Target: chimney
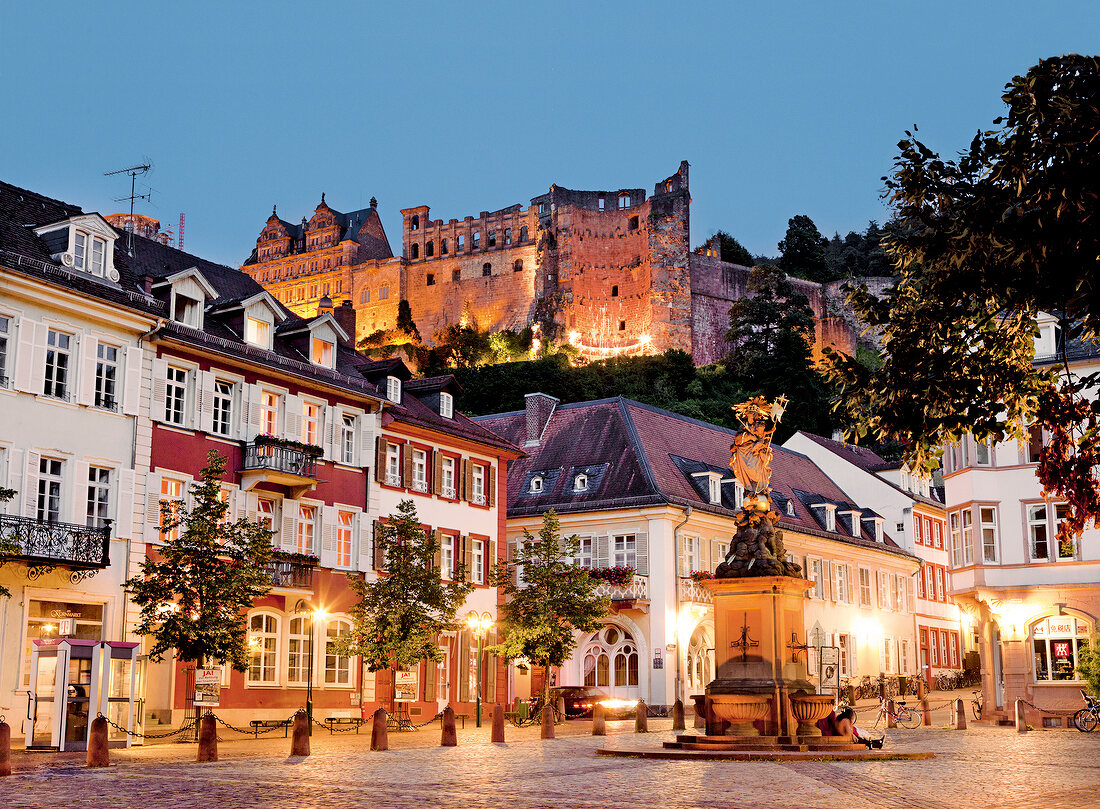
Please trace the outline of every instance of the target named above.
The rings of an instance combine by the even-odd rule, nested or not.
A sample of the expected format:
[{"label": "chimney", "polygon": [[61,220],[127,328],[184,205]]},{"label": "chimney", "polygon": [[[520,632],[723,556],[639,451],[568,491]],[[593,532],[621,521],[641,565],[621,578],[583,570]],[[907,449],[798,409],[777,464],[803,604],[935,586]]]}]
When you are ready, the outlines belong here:
[{"label": "chimney", "polygon": [[332,311],[333,317],[340,326],[348,335],[348,339],[345,344],[353,347],[356,339],[356,312],[350,300],[342,300],[340,307],[335,307]]},{"label": "chimney", "polygon": [[527,438],[524,446],[536,446],[540,444],[541,438],[556,407],[560,400],[554,397],[541,393],[530,393],[525,395],[526,415],[526,428]]}]

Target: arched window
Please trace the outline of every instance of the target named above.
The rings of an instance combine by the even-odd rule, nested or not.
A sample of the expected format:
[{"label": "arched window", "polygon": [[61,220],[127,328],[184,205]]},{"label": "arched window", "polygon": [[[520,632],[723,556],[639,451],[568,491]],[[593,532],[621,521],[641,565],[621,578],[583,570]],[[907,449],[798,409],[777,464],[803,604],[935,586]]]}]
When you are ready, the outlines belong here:
[{"label": "arched window", "polygon": [[584,660],[584,685],[589,686],[610,686],[610,660],[605,650],[597,646],[589,649]]},{"label": "arched window", "polygon": [[593,686],[633,688],[639,686],[639,655],[633,639],[629,632],[614,624],[608,624],[593,635],[583,649],[584,684]]},{"label": "arched window", "polygon": [[410,257],[413,259],[419,259],[419,243],[413,243],[410,248]]},{"label": "arched window", "polygon": [[625,645],[615,654],[615,686],[638,686],[638,655],[636,650],[633,646]]},{"label": "arched window", "polygon": [[487,277],[492,275],[492,267],[491,263],[484,263],[482,269],[482,273],[483,277]]},{"label": "arched window", "polygon": [[342,637],[348,635],[351,631],[351,625],[349,621],[342,619],[336,619],[329,622],[326,629],[326,644],[324,681],[328,684],[341,685],[349,685],[351,681],[350,676],[351,669],[350,658],[339,655],[336,651],[335,644]]},{"label": "arched window", "polygon": [[365,304],[370,302],[370,288],[364,287],[361,292],[360,297],[360,302]]},{"label": "arched window", "polygon": [[434,254],[434,241],[429,240],[426,245],[425,253],[426,257],[432,257]]},{"label": "arched window", "polygon": [[531,493],[541,493],[543,490],[543,477],[536,475],[530,479],[529,489]]},{"label": "arched window", "polygon": [[520,241],[524,242],[528,241],[529,235],[529,231],[527,226],[522,226],[520,232]]},{"label": "arched window", "polygon": [[277,682],[276,665],[278,658],[279,619],[276,615],[265,613],[258,613],[250,616],[248,638],[249,656],[248,683],[272,684]]},{"label": "arched window", "polygon": [[441,241],[441,246],[440,255],[448,255],[448,240],[444,237]]},{"label": "arched window", "polygon": [[292,619],[289,624],[288,645],[288,666],[287,683],[308,683],[308,671],[309,649],[311,641],[309,636],[310,622],[308,617],[299,616]]},{"label": "arched window", "polygon": [[415,231],[419,230],[420,224],[419,215],[413,215],[410,220],[410,230]]},{"label": "arched window", "polygon": [[513,264],[513,272],[519,272],[523,270],[523,264],[522,260],[516,259]]},{"label": "arched window", "polygon": [[703,627],[698,627],[693,633],[689,642],[687,652],[687,684],[689,691],[701,692],[713,678],[713,653],[711,648],[713,645]]}]

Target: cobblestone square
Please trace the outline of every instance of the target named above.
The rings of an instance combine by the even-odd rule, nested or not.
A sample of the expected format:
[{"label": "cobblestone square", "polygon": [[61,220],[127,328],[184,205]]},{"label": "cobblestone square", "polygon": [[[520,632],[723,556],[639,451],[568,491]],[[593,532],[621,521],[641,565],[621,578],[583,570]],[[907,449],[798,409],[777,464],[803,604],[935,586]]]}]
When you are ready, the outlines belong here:
[{"label": "cobblestone square", "polygon": [[590,737],[586,722],[568,722],[555,740],[539,740],[537,728],[509,729],[506,745],[488,744],[489,728],[460,730],[458,747],[440,748],[438,726],[412,734],[394,734],[389,752],[369,752],[369,735],[317,733],[310,758],[287,759],[288,739],[222,740],[219,763],[196,764],[194,745],[157,745],[112,753],[112,766],[105,770],[84,770],[79,756],[16,755],[16,774],[0,781],[0,806],[21,809],[120,807],[126,809],[257,807],[272,809],[368,807],[513,807],[517,809],[595,807],[626,809],[653,806],[716,809],[770,807],[877,809],[884,807],[952,808],[957,807],[1094,807],[1100,782],[1100,736],[1061,730],[1018,734],[1012,728],[979,727],[957,732],[942,729],[890,730],[885,749],[901,751],[932,750],[935,759],[906,762],[794,762],[788,763],[660,761],[596,756],[600,746],[643,749],[672,739],[669,720],[657,719],[645,735],[630,733],[630,723],[613,723],[606,738]]}]

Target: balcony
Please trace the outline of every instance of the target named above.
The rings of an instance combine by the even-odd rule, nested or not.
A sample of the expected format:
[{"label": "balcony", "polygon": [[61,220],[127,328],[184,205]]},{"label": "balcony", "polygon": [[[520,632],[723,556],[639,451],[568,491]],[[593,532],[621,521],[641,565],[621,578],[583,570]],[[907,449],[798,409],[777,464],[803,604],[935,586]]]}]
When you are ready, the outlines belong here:
[{"label": "balcony", "polygon": [[644,612],[648,612],[648,577],[635,575],[628,584],[620,585],[602,582],[594,589],[596,593],[610,598],[612,609],[618,610],[627,609],[638,609]]},{"label": "balcony", "polygon": [[277,588],[304,589],[308,590],[312,589],[312,579],[315,565],[311,563],[279,559],[273,559],[267,566],[267,570],[271,577],[272,586]]},{"label": "balcony", "polygon": [[692,603],[708,605],[713,603],[712,594],[701,584],[690,578],[681,578],[679,584],[679,598],[682,603]]},{"label": "balcony", "polygon": [[296,500],[317,485],[317,451],[305,449],[293,443],[268,438],[246,443],[241,473],[241,487],[249,491],[262,482],[287,487],[289,496]]},{"label": "balcony", "polygon": [[[31,579],[37,578],[50,567],[65,567],[74,571],[74,582],[110,565],[109,548],[111,529],[109,520],[103,528],[90,528],[82,525],[47,521],[12,515],[0,515],[0,548],[9,548],[6,558],[26,563],[31,571]],[[90,571],[79,576],[76,571]]]}]

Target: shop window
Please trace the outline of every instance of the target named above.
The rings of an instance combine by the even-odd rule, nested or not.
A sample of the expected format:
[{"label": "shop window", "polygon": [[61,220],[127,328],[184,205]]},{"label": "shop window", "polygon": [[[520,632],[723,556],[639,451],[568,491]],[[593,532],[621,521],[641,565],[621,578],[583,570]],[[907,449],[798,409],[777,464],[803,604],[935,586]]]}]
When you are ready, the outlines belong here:
[{"label": "shop window", "polygon": [[1071,616],[1055,616],[1041,619],[1033,624],[1030,629],[1034,676],[1037,682],[1054,681],[1076,681],[1082,679],[1077,670],[1079,663],[1079,652],[1087,647],[1090,627],[1086,622]]}]

